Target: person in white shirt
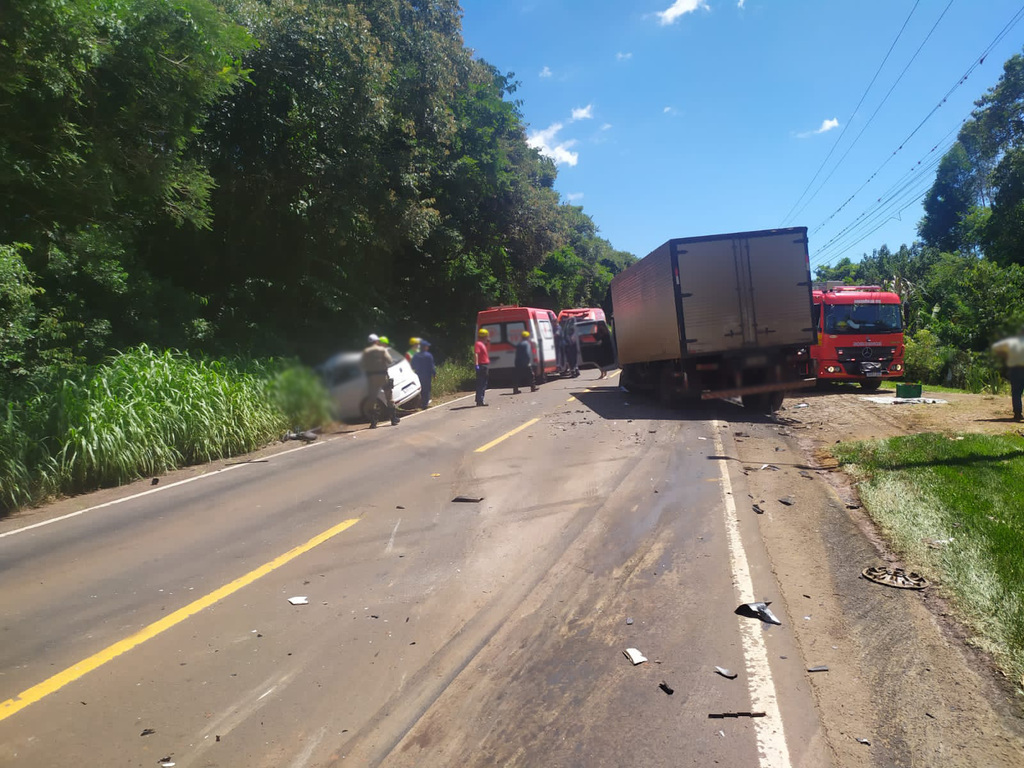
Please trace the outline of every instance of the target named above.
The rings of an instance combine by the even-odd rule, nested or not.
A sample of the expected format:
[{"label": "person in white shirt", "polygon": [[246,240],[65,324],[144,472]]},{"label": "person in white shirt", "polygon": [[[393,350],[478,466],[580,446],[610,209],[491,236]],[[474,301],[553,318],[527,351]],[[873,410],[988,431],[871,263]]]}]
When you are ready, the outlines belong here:
[{"label": "person in white shirt", "polygon": [[1024,421],[1024,413],[1022,413],[1022,393],[1024,393],[1024,328],[1022,328],[1017,336],[1009,337],[1001,340],[992,345],[992,350],[994,354],[1005,359],[1011,388],[1011,397],[1015,421]]}]

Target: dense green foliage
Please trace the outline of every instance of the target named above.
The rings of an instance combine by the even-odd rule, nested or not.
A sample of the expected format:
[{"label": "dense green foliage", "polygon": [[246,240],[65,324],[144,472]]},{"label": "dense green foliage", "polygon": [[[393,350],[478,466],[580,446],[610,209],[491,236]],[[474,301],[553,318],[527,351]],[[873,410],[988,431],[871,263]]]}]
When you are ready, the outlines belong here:
[{"label": "dense green foliage", "polygon": [[258,448],[294,425],[320,424],[325,418],[326,392],[310,370],[281,363],[198,359],[176,352],[157,353],[145,347],[116,356],[74,378],[57,379],[20,401],[10,401],[0,415],[0,511],[60,494],[123,483],[180,466],[233,455]]},{"label": "dense green foliage", "polygon": [[1024,546],[1024,439],[1014,434],[996,436],[923,434],[870,442],[838,445],[834,452],[859,481],[859,492],[891,542],[913,568],[922,570],[956,602],[980,634],[984,646],[991,650],[1016,681],[1024,672],[1024,560],[1019,556]]},{"label": "dense green foliage", "polygon": [[464,344],[478,308],[501,302],[534,301],[553,308],[602,302],[611,274],[632,258],[611,248],[580,208],[561,204],[553,188],[555,165],[527,145],[513,78],[474,58],[461,40],[458,0],[66,0],[28,0],[8,5],[0,40],[0,375],[4,386],[100,361],[109,351],[145,344],[218,353],[297,354],[312,363],[376,330]]}]

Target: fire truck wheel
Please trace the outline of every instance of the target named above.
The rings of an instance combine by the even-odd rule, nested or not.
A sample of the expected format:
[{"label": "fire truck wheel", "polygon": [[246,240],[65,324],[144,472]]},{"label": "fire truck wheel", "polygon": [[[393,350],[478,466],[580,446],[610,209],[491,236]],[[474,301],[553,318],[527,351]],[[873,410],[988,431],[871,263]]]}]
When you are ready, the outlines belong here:
[{"label": "fire truck wheel", "polygon": [[867,391],[873,391],[878,390],[882,383],[880,379],[868,379],[860,381],[860,389]]}]

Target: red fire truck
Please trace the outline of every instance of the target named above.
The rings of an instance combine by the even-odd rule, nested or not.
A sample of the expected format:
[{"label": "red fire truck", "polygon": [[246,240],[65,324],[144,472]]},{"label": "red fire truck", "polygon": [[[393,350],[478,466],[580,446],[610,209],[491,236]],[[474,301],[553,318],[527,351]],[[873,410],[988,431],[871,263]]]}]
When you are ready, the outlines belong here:
[{"label": "red fire truck", "polygon": [[904,344],[900,296],[876,286],[851,286],[830,284],[823,290],[813,290],[812,297],[817,344],[811,347],[811,361],[814,373],[819,383],[830,381],[856,381],[866,390],[876,390],[883,380],[903,377]]}]

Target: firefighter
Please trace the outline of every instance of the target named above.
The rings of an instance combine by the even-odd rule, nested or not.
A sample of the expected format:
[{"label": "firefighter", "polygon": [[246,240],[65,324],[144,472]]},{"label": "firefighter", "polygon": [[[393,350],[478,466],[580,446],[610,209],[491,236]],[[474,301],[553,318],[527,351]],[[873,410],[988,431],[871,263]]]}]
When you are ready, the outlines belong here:
[{"label": "firefighter", "polygon": [[370,429],[376,429],[378,421],[378,400],[382,392],[385,396],[386,404],[391,423],[394,427],[400,420],[398,416],[393,398],[393,382],[389,375],[389,369],[391,362],[385,342],[386,337],[381,337],[371,333],[368,339],[369,345],[362,353],[361,366],[367,378],[370,424]]},{"label": "firefighter", "polygon": [[533,368],[533,345],[531,341],[531,333],[525,330],[521,334],[521,339],[516,346],[514,363],[515,371],[515,382],[512,394],[520,394],[519,385],[529,385],[532,392],[537,391]]}]

